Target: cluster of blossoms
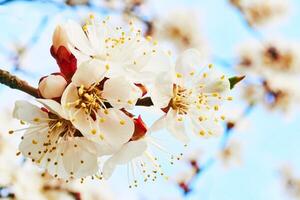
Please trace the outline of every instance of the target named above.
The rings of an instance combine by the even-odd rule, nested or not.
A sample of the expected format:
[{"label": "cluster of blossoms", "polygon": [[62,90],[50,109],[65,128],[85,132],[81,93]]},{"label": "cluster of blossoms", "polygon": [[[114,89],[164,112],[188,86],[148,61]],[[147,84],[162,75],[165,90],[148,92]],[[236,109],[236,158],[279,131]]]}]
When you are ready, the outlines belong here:
[{"label": "cluster of blossoms", "polygon": [[207,52],[208,46],[204,40],[203,34],[200,27],[197,13],[190,10],[179,9],[174,11],[170,13],[166,13],[166,16],[162,16],[157,19],[154,24],[153,31],[153,36],[158,39],[160,43],[165,43],[169,46],[173,46],[180,52],[186,49],[191,48],[195,48],[203,52]]},{"label": "cluster of blossoms", "polygon": [[273,21],[273,22],[277,20],[283,15],[287,13],[288,7],[288,1],[284,0],[267,0],[263,1],[257,0],[230,0],[230,3],[239,10],[241,11],[245,18],[245,19],[250,26],[260,26],[264,25]]},{"label": "cluster of blossoms", "polygon": [[245,96],[251,103],[262,102],[272,109],[275,108],[284,111],[288,111],[299,102],[300,96],[298,90],[299,81],[298,79],[300,72],[300,55],[298,51],[299,45],[294,43],[292,45],[291,43],[275,41],[276,42],[268,42],[263,44],[252,42],[252,46],[248,44],[241,48],[239,62],[237,68],[241,71],[250,75],[259,80],[258,83],[250,84],[247,87],[243,92]]},{"label": "cluster of blossoms", "polygon": [[68,199],[72,200],[89,199],[97,199],[106,200],[113,199],[112,194],[104,183],[101,188],[95,188],[95,184],[93,187],[92,181],[87,181],[83,186],[79,180],[75,180],[68,184],[61,180],[53,178],[53,177],[46,173],[42,173],[34,166],[29,162],[21,162],[13,156],[15,154],[16,148],[12,141],[5,137],[1,131],[0,136],[0,170],[1,179],[0,182],[0,199],[28,199],[51,200],[62,200]]},{"label": "cluster of blossoms", "polygon": [[[57,27],[53,36],[53,44],[51,48],[51,54],[56,60],[61,72],[51,74],[41,79],[39,85],[40,98],[36,100],[42,105],[37,106],[25,101],[16,101],[13,117],[21,120],[21,124],[30,124],[27,128],[11,131],[10,133],[22,130],[26,130],[19,147],[20,152],[53,176],[68,181],[75,179],[83,179],[88,176],[107,179],[111,176],[117,165],[127,164],[134,178],[130,183],[130,187],[137,186],[137,179],[134,173],[140,173],[145,182],[149,179],[155,180],[157,175],[164,175],[162,168],[155,153],[150,148],[155,148],[164,152],[168,152],[152,134],[158,130],[167,129],[173,136],[184,144],[189,143],[189,130],[202,138],[222,134],[222,126],[221,121],[226,118],[220,113],[220,106],[222,102],[233,99],[228,95],[231,85],[229,79],[215,70],[211,65],[205,66],[201,61],[201,56],[197,50],[193,49],[186,50],[173,65],[169,55],[162,50],[150,37],[143,37],[141,30],[136,28],[130,23],[127,30],[119,26],[114,27],[108,20],[97,21],[92,14],[86,24],[81,26],[71,20]],[[162,116],[148,128],[141,115],[135,116],[133,111],[136,106],[151,106],[161,111]],[[171,153],[171,159],[180,159],[181,154],[177,156]]]}]

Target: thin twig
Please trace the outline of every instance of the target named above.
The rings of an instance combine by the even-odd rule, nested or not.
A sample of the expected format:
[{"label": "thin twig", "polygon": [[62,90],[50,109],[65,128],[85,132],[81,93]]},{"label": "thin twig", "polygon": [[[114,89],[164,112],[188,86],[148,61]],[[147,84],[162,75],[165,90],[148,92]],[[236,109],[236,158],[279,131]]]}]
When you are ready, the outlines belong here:
[{"label": "thin twig", "polygon": [[39,96],[38,89],[29,85],[27,82],[19,78],[18,77],[11,74],[7,71],[0,69],[0,83],[5,85],[13,89],[16,89],[24,92],[34,97],[38,98]]}]

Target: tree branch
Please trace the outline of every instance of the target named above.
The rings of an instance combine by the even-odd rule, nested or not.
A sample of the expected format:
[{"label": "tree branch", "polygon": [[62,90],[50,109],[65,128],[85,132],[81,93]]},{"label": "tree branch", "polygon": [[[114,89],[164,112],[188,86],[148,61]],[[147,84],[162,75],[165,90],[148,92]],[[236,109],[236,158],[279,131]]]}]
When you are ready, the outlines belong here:
[{"label": "tree branch", "polygon": [[16,89],[24,92],[34,97],[38,98],[39,96],[38,89],[33,87],[29,85],[26,81],[22,80],[16,76],[15,76],[11,74],[7,71],[0,69],[0,83],[5,85],[13,89]]},{"label": "tree branch", "polygon": [[153,106],[153,101],[152,103],[151,97],[144,97],[146,98],[141,98],[137,100],[136,105],[137,106]]}]

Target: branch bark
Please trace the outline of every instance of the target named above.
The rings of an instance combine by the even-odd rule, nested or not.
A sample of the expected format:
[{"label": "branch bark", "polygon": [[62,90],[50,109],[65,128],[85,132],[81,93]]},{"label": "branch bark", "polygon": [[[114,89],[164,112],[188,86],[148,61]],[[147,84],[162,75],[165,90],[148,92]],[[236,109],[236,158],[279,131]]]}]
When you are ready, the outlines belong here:
[{"label": "branch bark", "polygon": [[39,96],[38,89],[29,85],[27,82],[19,78],[18,77],[11,74],[7,71],[0,69],[0,83],[5,85],[13,89],[16,89],[24,92],[34,97],[38,98]]}]

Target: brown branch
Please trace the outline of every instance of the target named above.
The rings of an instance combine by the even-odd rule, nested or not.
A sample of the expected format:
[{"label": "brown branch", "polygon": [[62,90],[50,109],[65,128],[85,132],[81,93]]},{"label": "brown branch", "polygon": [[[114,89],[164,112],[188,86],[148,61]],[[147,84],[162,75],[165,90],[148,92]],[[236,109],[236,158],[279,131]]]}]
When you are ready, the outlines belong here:
[{"label": "brown branch", "polygon": [[13,89],[16,89],[24,92],[34,97],[38,98],[39,96],[38,89],[33,87],[29,85],[26,81],[22,80],[16,76],[15,76],[11,74],[7,71],[0,69],[0,83],[5,85]]},{"label": "brown branch", "polygon": [[141,98],[137,100],[136,105],[137,106],[153,106],[153,101],[152,103],[151,97],[144,97],[146,98]]}]

